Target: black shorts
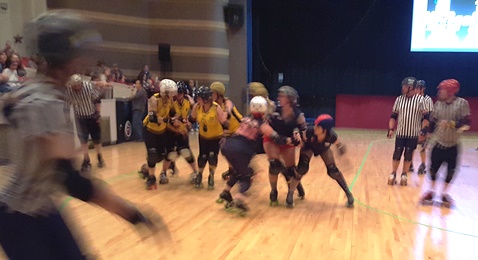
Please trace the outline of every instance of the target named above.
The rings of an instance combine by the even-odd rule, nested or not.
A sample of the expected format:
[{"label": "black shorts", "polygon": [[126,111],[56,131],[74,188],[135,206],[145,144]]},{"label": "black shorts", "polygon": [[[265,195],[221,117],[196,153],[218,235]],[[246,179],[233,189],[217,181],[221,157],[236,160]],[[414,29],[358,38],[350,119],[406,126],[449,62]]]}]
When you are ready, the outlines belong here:
[{"label": "black shorts", "polygon": [[396,149],[398,147],[408,148],[414,150],[417,148],[418,142],[418,137],[416,138],[409,138],[397,137],[395,141],[395,145]]},{"label": "black shorts", "polygon": [[97,144],[101,143],[101,130],[100,125],[97,121],[97,119],[92,118],[90,119],[77,119],[77,130],[79,138],[81,143],[87,143],[89,135],[91,135],[91,137],[94,143]]},{"label": "black shorts", "polygon": [[199,156],[209,156],[210,153],[213,153],[217,155],[219,152],[220,146],[219,142],[220,143],[221,138],[215,139],[205,139],[200,136],[199,137]]},{"label": "black shorts", "polygon": [[444,147],[438,144],[436,144],[432,150],[431,157],[431,164],[430,169],[436,172],[437,172],[441,165],[446,162],[447,163],[447,167],[449,170],[453,170],[456,168],[458,155],[458,146],[446,147]]},{"label": "black shorts", "polygon": [[166,143],[168,138],[166,134],[167,133],[157,134],[153,133],[149,131],[148,131],[146,127],[144,127],[143,130],[143,137],[145,144],[146,147],[148,151],[151,149],[156,149],[157,153],[164,156],[166,155]]},{"label": "black shorts", "polygon": [[185,136],[180,134],[177,134],[173,137],[175,138],[175,142],[176,150],[179,151],[186,148],[190,149],[189,140],[189,135]]},{"label": "black shorts", "polygon": [[316,158],[318,156],[329,149],[331,144],[329,142],[327,147],[324,143],[316,143],[306,142],[302,148],[301,147],[301,152],[311,150]]}]

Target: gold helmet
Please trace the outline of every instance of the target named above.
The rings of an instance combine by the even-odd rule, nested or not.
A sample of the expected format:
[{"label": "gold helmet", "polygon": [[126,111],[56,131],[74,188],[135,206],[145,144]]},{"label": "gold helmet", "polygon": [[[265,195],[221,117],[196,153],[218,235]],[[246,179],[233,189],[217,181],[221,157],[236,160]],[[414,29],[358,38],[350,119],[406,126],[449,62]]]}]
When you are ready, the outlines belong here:
[{"label": "gold helmet", "polygon": [[268,92],[264,85],[262,83],[258,82],[253,82],[249,83],[249,94],[253,97],[257,96],[261,96],[265,98],[268,96]]},{"label": "gold helmet", "polygon": [[218,95],[223,96],[224,96],[226,89],[225,90],[225,85],[221,82],[212,82],[210,86],[211,91],[216,92]]}]

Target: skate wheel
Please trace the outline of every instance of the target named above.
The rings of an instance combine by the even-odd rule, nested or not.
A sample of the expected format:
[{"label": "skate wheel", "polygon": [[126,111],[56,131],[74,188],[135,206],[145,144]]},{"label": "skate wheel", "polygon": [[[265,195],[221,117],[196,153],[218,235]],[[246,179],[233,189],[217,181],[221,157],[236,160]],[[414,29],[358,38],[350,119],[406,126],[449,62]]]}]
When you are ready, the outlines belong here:
[{"label": "skate wheel", "polygon": [[270,206],[278,206],[278,201],[271,201],[270,204]]},{"label": "skate wheel", "polygon": [[289,208],[294,208],[294,204],[292,203],[293,204],[286,203],[286,207]]},{"label": "skate wheel", "polygon": [[201,184],[198,185],[197,183],[195,187],[197,189],[201,189],[203,186],[202,182]]},{"label": "skate wheel", "polygon": [[353,208],[354,206],[354,202],[351,203],[347,202],[346,203],[346,207],[349,208]]},{"label": "skate wheel", "polygon": [[243,217],[245,217],[247,213],[246,212],[241,210],[242,211],[238,212],[238,216]]},{"label": "skate wheel", "polygon": [[221,198],[220,198],[216,200],[216,203],[222,203],[225,201]]},{"label": "skate wheel", "polygon": [[305,200],[305,195],[303,196],[299,196],[300,201],[301,200]]},{"label": "skate wheel", "polygon": [[208,188],[206,189],[210,190],[214,190],[214,186],[208,186]]},{"label": "skate wheel", "polygon": [[168,184],[169,182],[169,180],[167,179],[163,180],[162,181],[161,179],[160,184]]}]

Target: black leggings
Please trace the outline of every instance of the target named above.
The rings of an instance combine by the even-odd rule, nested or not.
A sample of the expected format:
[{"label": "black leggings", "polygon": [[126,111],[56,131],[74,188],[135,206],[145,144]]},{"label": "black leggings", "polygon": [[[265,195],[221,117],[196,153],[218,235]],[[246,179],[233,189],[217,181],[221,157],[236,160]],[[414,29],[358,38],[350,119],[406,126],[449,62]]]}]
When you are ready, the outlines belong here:
[{"label": "black leggings", "polygon": [[86,259],[73,237],[70,231],[59,213],[56,209],[47,216],[31,216],[18,212],[8,213],[5,207],[0,206],[0,243],[9,259]]},{"label": "black leggings", "polygon": [[252,159],[255,154],[254,144],[243,136],[233,136],[227,140],[221,151],[226,158],[232,166],[233,170],[227,184],[232,187],[239,180],[242,186],[246,185],[245,191],[249,188],[250,184],[250,180],[253,172],[249,165]]}]

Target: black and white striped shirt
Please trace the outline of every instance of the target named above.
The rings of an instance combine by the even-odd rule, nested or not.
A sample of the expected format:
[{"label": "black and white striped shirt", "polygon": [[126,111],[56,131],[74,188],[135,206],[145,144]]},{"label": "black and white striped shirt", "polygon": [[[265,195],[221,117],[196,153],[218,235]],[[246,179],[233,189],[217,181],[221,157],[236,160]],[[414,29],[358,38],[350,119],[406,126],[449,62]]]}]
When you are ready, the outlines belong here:
[{"label": "black and white striped shirt", "polygon": [[424,97],[420,95],[416,95],[409,97],[405,95],[400,95],[395,101],[392,111],[392,113],[398,115],[397,122],[398,120],[397,127],[396,136],[400,138],[418,138],[421,130],[422,120],[424,115],[431,112],[426,107],[424,103]]},{"label": "black and white striped shirt", "polygon": [[445,147],[451,147],[457,145],[460,134],[461,133],[457,133],[456,128],[448,127],[440,127],[440,123],[442,120],[458,122],[459,121],[470,115],[470,110],[469,106],[468,101],[462,98],[457,97],[452,103],[448,104],[442,101],[437,101],[434,106],[434,110],[431,116],[431,120],[435,122],[437,127],[434,133],[435,138],[437,143]]},{"label": "black and white striped shirt", "polygon": [[424,101],[425,110],[430,112],[429,113],[431,114],[433,111],[434,106],[433,101],[431,97],[427,95],[423,95]]},{"label": "black and white striped shirt", "polygon": [[88,119],[93,118],[97,116],[96,109],[96,104],[101,102],[100,96],[97,90],[91,82],[83,82],[81,90],[76,90],[71,87],[67,87],[67,100],[69,104],[73,106],[74,111],[77,118],[84,119]]}]

